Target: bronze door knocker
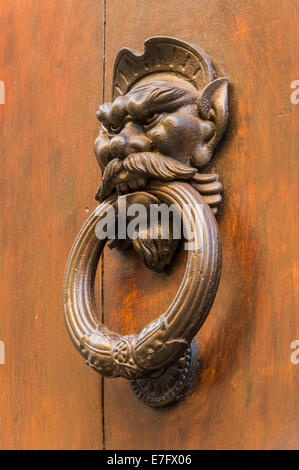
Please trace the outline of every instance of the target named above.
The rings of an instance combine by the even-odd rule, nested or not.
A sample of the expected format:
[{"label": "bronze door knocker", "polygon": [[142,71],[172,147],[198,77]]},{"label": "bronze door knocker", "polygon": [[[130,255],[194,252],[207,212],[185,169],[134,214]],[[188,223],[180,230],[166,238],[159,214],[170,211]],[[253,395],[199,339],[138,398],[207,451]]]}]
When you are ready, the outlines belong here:
[{"label": "bronze door knocker", "polygon": [[[120,50],[115,62],[113,82],[113,101],[99,106],[97,114],[101,129],[94,145],[96,156],[103,173],[102,181],[96,197],[100,204],[85,223],[74,242],[66,267],[63,292],[66,323],[70,336],[78,350],[92,368],[106,377],[122,377],[129,380],[137,397],[151,407],[166,406],[181,400],[194,382],[198,364],[198,350],[195,336],[209,313],[218,287],[221,268],[221,249],[217,225],[215,218],[221,198],[222,187],[217,175],[204,172],[214,150],[224,133],[228,118],[228,78],[216,78],[210,60],[200,49],[179,39],[164,37],[154,37],[146,40],[144,54],[127,48]],[[177,293],[168,309],[157,319],[151,322],[139,333],[123,336],[110,330],[103,324],[99,324],[95,316],[94,282],[98,261],[109,238],[111,247],[122,249],[132,245],[148,268],[160,272],[170,263],[181,239],[188,245],[188,256],[184,277]],[[164,237],[165,224],[161,216],[152,219],[152,208],[161,205],[174,209],[169,218],[173,223]],[[132,207],[144,208],[143,218],[134,224]],[[121,237],[119,221],[122,217],[126,229],[132,227],[132,236],[127,232]],[[174,220],[183,222],[177,231]],[[121,207],[125,207],[125,218],[121,214]]]}]

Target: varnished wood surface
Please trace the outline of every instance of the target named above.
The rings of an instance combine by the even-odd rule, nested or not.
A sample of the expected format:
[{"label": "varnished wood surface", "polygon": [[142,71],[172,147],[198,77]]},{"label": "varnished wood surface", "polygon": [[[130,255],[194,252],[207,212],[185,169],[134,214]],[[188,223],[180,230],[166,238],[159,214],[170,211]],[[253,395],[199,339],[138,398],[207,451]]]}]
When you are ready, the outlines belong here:
[{"label": "varnished wood surface", "polygon": [[[199,336],[202,357],[200,377],[192,394],[178,407],[162,411],[149,409],[138,402],[125,381],[104,379],[104,440],[102,444],[101,379],[86,366],[67,337],[62,311],[61,284],[67,254],[77,232],[95,204],[92,199],[100,177],[91,148],[97,127],[93,112],[102,98],[103,1],[16,0],[0,3],[0,79],[6,84],[6,105],[0,105],[1,164],[0,313],[0,340],[6,343],[6,365],[0,365],[0,449],[106,448],[173,449],[271,449],[299,448],[298,401],[299,369],[290,362],[290,342],[299,337],[299,326],[295,305],[298,280],[296,203],[298,191],[298,108],[290,103],[290,82],[298,78],[296,49],[298,8],[292,0],[252,0],[201,1],[187,0],[147,1],[127,0],[125,14],[122,0],[106,1],[105,99],[110,99],[113,61],[120,47],[126,46],[141,50],[145,38],[155,35],[173,35],[197,44],[207,52],[219,68],[219,74],[228,76],[233,85],[231,92],[231,122],[227,136],[214,161],[214,167],[224,184],[225,195],[219,222],[223,245],[223,272],[218,294],[210,315]],[[121,332],[131,332],[160,314],[169,304],[184,274],[184,252],[178,255],[174,264],[166,273],[157,274],[147,270],[134,254],[124,255],[106,250],[104,280],[104,319],[107,324]]]},{"label": "varnished wood surface", "polygon": [[62,279],[67,256],[76,234],[95,204],[93,197],[99,181],[99,173],[93,154],[92,143],[97,131],[95,110],[102,97],[102,46],[103,0],[10,0],[0,2],[0,79],[6,83],[6,104],[0,106],[1,164],[0,306],[0,340],[5,341],[6,365],[0,365],[0,449],[98,449],[102,446],[100,377],[85,365],[68,338],[64,322],[62,303]]},{"label": "varnished wood surface", "polygon": [[[213,169],[219,173],[225,192],[219,223],[223,246],[223,269],[219,290],[210,315],[199,335],[202,359],[200,376],[193,392],[180,406],[166,410],[152,410],[138,402],[125,381],[105,379],[104,396],[105,445],[107,449],[276,449],[299,448],[298,388],[299,384],[299,367],[290,363],[290,343],[299,336],[298,312],[295,307],[298,278],[298,235],[296,213],[298,190],[298,119],[299,105],[295,106],[290,103],[290,82],[298,78],[296,45],[298,41],[298,6],[291,0],[248,1],[244,0],[208,1],[181,0],[153,1],[126,0],[125,12],[122,0],[111,0],[107,2],[105,99],[110,99],[113,62],[120,47],[126,46],[142,50],[144,38],[156,35],[172,35],[194,43],[206,51],[218,68],[219,76],[227,74],[233,86],[230,98],[231,121],[227,135],[214,160]],[[180,282],[185,264],[182,253],[169,273],[159,275],[148,271],[134,254],[125,255],[107,251],[104,264],[104,314],[106,323],[117,330],[130,332],[140,327],[167,307]]]}]

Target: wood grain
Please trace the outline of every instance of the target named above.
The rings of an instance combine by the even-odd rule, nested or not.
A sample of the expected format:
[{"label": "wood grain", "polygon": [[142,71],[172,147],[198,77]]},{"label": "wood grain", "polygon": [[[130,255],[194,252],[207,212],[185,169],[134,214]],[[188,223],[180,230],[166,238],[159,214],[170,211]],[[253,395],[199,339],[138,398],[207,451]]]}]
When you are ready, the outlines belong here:
[{"label": "wood grain", "polygon": [[[122,380],[105,380],[105,444],[108,449],[276,449],[299,448],[298,392],[299,367],[290,363],[291,341],[299,338],[299,325],[296,307],[296,297],[298,282],[298,224],[296,218],[296,206],[298,194],[298,107],[290,103],[290,83],[298,77],[296,45],[298,41],[298,5],[291,0],[248,1],[244,0],[208,1],[181,0],[153,1],[126,0],[125,18],[122,0],[110,0],[107,4],[105,99],[110,99],[113,63],[119,47],[127,46],[142,51],[144,38],[156,35],[175,36],[194,43],[206,51],[218,68],[219,76],[227,75],[232,83],[230,105],[231,121],[227,135],[214,160],[213,170],[219,173],[225,192],[219,223],[223,246],[223,270],[219,290],[210,315],[199,335],[201,354],[201,372],[193,393],[179,406],[162,411],[149,409],[135,399],[128,383]],[[131,332],[140,327],[167,307],[181,281],[184,265],[184,253],[180,254],[170,272],[159,275],[148,271],[133,253],[126,255],[106,251],[104,267],[104,321],[115,330]]]},{"label": "wood grain", "polygon": [[64,322],[62,303],[62,279],[68,252],[81,225],[95,205],[93,198],[100,176],[93,154],[92,143],[97,131],[96,108],[102,97],[102,45],[103,0],[9,0],[0,4],[0,78],[6,86],[6,104],[0,105],[1,165],[1,216],[2,226],[0,238],[1,261],[0,268],[0,340],[5,341],[6,365],[0,365],[0,449],[97,449],[102,447],[100,378],[85,365],[68,338]]}]

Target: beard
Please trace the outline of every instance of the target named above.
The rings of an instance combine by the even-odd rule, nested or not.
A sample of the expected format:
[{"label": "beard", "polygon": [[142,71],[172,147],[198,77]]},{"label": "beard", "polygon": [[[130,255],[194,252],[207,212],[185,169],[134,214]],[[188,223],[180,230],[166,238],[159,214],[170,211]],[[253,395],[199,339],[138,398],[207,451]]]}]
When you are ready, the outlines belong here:
[{"label": "beard", "polygon": [[141,153],[135,153],[130,155],[123,160],[116,158],[110,161],[107,165],[104,171],[101,185],[95,199],[101,202],[105,199],[116,189],[118,193],[123,194],[131,191],[143,189],[146,185],[148,178],[153,178],[165,181],[171,181],[175,179],[183,179],[187,180],[193,177],[198,170],[170,157],[165,156],[161,153],[149,152],[143,152]]}]

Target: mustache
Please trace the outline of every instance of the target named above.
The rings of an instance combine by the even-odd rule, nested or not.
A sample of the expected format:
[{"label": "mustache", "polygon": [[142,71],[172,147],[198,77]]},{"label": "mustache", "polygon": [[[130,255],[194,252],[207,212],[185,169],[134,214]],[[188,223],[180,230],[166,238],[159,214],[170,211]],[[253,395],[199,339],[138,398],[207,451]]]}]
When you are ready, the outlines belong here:
[{"label": "mustache", "polygon": [[131,154],[123,160],[116,158],[110,161],[107,165],[104,171],[100,188],[96,196],[96,198],[100,203],[109,196],[113,191],[115,187],[113,180],[117,177],[120,172],[125,171],[130,175],[138,177],[143,176],[149,178],[154,178],[166,181],[170,181],[176,179],[189,179],[193,177],[197,171],[197,170],[179,161],[156,152],[143,152]]}]

